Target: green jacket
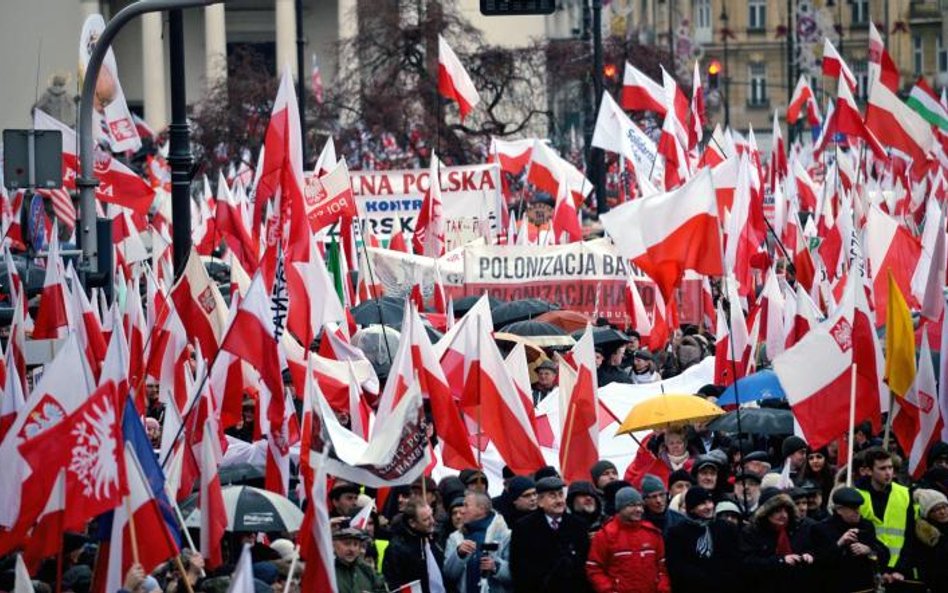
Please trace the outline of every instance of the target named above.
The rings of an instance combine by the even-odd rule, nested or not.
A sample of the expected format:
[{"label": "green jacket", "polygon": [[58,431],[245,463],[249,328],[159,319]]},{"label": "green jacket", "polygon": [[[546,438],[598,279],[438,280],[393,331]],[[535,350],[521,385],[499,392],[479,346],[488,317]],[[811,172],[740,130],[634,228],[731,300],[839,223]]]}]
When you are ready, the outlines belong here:
[{"label": "green jacket", "polygon": [[335,568],[338,593],[387,593],[388,589],[382,577],[368,565],[364,562],[358,560],[352,564],[348,565],[342,562],[337,558],[335,562]]}]

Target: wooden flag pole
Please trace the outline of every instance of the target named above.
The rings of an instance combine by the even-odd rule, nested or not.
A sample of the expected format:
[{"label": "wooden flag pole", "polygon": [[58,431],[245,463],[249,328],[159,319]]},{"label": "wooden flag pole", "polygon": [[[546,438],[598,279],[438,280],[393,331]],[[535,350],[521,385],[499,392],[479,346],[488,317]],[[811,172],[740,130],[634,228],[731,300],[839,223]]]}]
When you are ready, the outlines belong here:
[{"label": "wooden flag pole", "polygon": [[139,552],[135,522],[130,504],[130,496],[125,496],[123,500],[127,516],[128,524],[130,532],[130,536],[133,558],[133,562],[136,564],[140,564]]},{"label": "wooden flag pole", "polygon": [[849,419],[849,431],[847,447],[848,447],[848,456],[846,478],[846,483],[847,487],[852,487],[853,479],[852,474],[855,426],[855,407],[856,393],[857,363],[854,362],[851,368],[851,385],[850,396]]}]

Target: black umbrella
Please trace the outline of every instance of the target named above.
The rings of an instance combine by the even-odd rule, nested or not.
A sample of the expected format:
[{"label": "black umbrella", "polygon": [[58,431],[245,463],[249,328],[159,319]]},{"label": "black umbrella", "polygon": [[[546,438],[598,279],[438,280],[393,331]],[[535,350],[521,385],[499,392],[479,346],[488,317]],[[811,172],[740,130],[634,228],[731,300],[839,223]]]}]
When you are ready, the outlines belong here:
[{"label": "black umbrella", "polygon": [[[621,331],[607,326],[602,327],[593,327],[593,341],[595,346],[602,346],[614,344],[623,344],[627,343],[631,340],[628,335]],[[578,341],[584,335],[585,329],[572,332],[572,337]]]},{"label": "black umbrella", "polygon": [[369,299],[350,309],[354,320],[359,326],[365,326],[373,324],[379,324],[391,326],[402,322],[404,306],[403,302],[385,298],[381,299]]},{"label": "black umbrella", "polygon": [[561,308],[542,299],[530,299],[523,299],[502,304],[492,311],[492,316],[494,323],[495,329],[502,327],[517,321],[527,320],[549,311]]},{"label": "black umbrella", "polygon": [[[454,315],[460,317],[469,311],[482,296],[477,295],[463,297],[453,302]],[[488,296],[488,304],[490,309],[493,310],[506,302],[493,297],[492,297]]]},{"label": "black umbrella", "polygon": [[[247,486],[234,485],[222,488],[224,506],[227,517],[227,532],[291,532],[299,530],[303,517],[303,512],[286,497],[264,490]],[[190,527],[200,527],[200,509],[196,509],[198,496],[196,493],[184,501],[181,506],[182,513],[185,517],[185,526]]]},{"label": "black umbrella", "polygon": [[525,337],[538,346],[542,347],[561,346],[572,346],[575,342],[566,332],[557,326],[544,322],[529,320],[512,323],[505,326],[498,333],[512,334],[518,336]]},{"label": "black umbrella", "polygon": [[[768,408],[740,408],[740,432],[745,433],[767,435],[792,435],[794,431],[792,411],[788,410]],[[738,433],[738,410],[733,410],[713,420],[707,425],[709,430],[733,434]]]}]

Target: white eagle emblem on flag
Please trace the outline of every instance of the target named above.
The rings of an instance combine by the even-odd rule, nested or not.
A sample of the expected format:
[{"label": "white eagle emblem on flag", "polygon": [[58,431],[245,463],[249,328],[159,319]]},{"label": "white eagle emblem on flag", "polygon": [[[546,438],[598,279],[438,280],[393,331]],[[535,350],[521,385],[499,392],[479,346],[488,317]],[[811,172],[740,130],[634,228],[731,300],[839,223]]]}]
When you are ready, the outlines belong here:
[{"label": "white eagle emblem on flag", "polygon": [[102,405],[94,405],[73,428],[72,433],[75,440],[68,469],[75,475],[82,488],[82,494],[87,497],[100,499],[109,498],[115,489],[120,488],[120,472],[117,460],[117,444],[114,432],[117,421],[116,411],[110,402]]},{"label": "white eagle emblem on flag", "polygon": [[848,320],[844,317],[841,317],[833,326],[830,330],[830,334],[843,352],[848,352],[852,347],[852,327]]}]

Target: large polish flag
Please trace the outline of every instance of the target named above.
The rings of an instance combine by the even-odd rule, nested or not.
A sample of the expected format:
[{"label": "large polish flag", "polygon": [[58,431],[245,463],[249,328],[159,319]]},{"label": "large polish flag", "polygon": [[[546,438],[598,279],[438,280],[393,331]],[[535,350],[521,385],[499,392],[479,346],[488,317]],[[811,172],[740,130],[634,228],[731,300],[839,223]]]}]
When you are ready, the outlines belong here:
[{"label": "large polish flag", "polygon": [[703,168],[679,189],[625,203],[601,216],[604,226],[622,255],[632,260],[656,282],[668,301],[671,297],[673,289],[679,284],[685,270],[692,270],[700,274],[719,276],[723,273],[721,236],[716,199],[710,170]]},{"label": "large polish flag", "polygon": [[510,141],[492,137],[489,152],[490,157],[496,160],[500,165],[501,170],[516,176],[521,175],[530,160],[532,150],[535,140],[531,138]]},{"label": "large polish flag", "polygon": [[314,478],[306,495],[311,502],[306,508],[303,524],[300,530],[300,556],[307,562],[300,589],[304,591],[333,593],[338,590],[336,584],[331,528],[327,505],[327,488],[326,457],[323,455],[311,461],[316,456],[301,457],[301,463],[306,463]]},{"label": "large polish flag", "polygon": [[838,52],[836,48],[828,38],[824,38],[824,44],[822,60],[822,67],[823,75],[835,79],[841,78],[845,81],[849,88],[850,92],[854,92],[857,86],[855,77],[850,69]]},{"label": "large polish flag", "polygon": [[32,335],[32,339],[55,339],[64,337],[72,323],[67,305],[69,289],[66,284],[62,260],[60,256],[60,248],[57,227],[54,222],[52,234],[52,240],[48,251],[44,281],[39,305]]},{"label": "large polish flag", "polygon": [[910,307],[917,308],[918,304],[912,295],[911,284],[912,278],[921,258],[921,243],[903,226],[896,219],[886,214],[877,206],[873,205],[869,209],[865,231],[865,238],[869,269],[871,273],[876,315],[876,325],[880,327],[885,324],[888,299],[887,273],[891,272],[902,294],[908,297]]},{"label": "large polish flag", "polygon": [[441,95],[446,98],[457,101],[462,121],[470,113],[480,100],[476,89],[470,77],[455,53],[443,37],[439,33],[439,59],[438,88]]},{"label": "large polish flag", "polygon": [[587,327],[583,335],[571,350],[572,357],[575,367],[561,358],[559,364],[560,385],[559,390],[561,417],[561,432],[559,458],[561,473],[568,482],[585,479],[591,467],[599,460],[599,431],[596,365],[591,325]]},{"label": "large polish flag", "polygon": [[217,351],[227,325],[227,307],[216,285],[210,278],[197,252],[192,249],[182,274],[171,290],[171,297],[190,337],[198,341],[205,356],[213,358]]},{"label": "large polish flag", "polygon": [[894,148],[909,156],[914,168],[924,167],[935,141],[931,125],[905,103],[891,90],[884,84],[873,84],[869,95],[864,125],[885,145]]},{"label": "large polish flag", "polygon": [[664,87],[626,61],[623,81],[623,85],[620,99],[623,109],[630,110],[652,111],[664,117],[667,111],[665,99],[665,91]]},{"label": "large polish flag", "polygon": [[793,124],[797,122],[801,116],[805,114],[807,118],[807,123],[812,127],[818,125],[822,120],[817,101],[805,74],[801,74],[794,91],[787,109],[786,117],[789,124]]},{"label": "large polish flag", "polygon": [[879,377],[872,323],[864,309],[857,305],[857,291],[863,290],[862,274],[854,271],[848,275],[843,297],[834,313],[802,337],[796,344],[774,359],[773,366],[807,442],[814,448],[818,448],[843,435],[849,428],[849,412],[853,365],[856,365],[856,384],[855,421],[860,422],[867,419],[878,421],[880,414],[880,400]]}]

